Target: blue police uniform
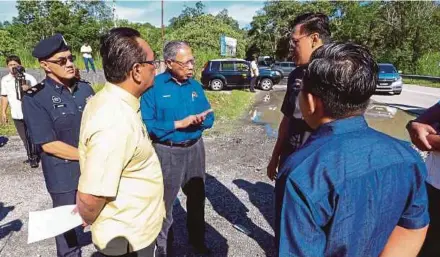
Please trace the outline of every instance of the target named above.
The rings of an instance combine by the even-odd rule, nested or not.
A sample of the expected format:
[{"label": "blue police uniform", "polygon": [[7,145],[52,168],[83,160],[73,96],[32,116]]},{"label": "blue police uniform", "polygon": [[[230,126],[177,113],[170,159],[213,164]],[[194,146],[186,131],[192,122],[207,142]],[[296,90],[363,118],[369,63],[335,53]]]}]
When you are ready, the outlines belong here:
[{"label": "blue police uniform", "polygon": [[[76,80],[74,84],[71,88],[72,92],[64,85],[60,84],[47,76],[43,81],[26,92],[22,104],[24,117],[29,133],[31,139],[34,144],[41,146],[48,143],[56,141],[60,141],[74,147],[78,147],[80,127],[82,114],[88,99],[95,93],[88,82]],[[76,198],[76,193],[80,171],[79,162],[64,159],[42,151],[40,152],[43,172],[47,188],[51,196],[53,203],[53,207],[75,204]],[[57,253],[58,256],[81,256],[80,241],[82,238],[82,229],[79,227],[56,237]],[[68,50],[67,45],[61,35],[58,34],[40,42],[35,48],[33,53],[34,57],[41,59],[48,58],[56,53]]]},{"label": "blue police uniform", "polygon": [[144,93],[141,99],[141,114],[154,145],[157,154],[161,163],[165,186],[164,199],[166,210],[166,217],[163,224],[162,230],[157,239],[158,253],[166,256],[170,251],[169,247],[172,243],[172,231],[171,227],[173,222],[172,211],[174,202],[181,187],[187,198],[187,225],[189,240],[196,250],[205,249],[204,240],[205,224],[204,220],[205,178],[205,153],[202,136],[204,130],[212,127],[214,120],[214,113],[209,113],[203,123],[199,125],[192,125],[184,129],[175,129],[174,122],[185,118],[190,115],[195,115],[210,109],[210,105],[201,86],[197,81],[190,79],[181,84],[176,83],[169,71],[155,77],[154,86]]},{"label": "blue police uniform", "polygon": [[302,147],[288,158],[279,174],[276,190],[276,208],[281,214],[279,256],[342,256],[379,256],[396,225],[409,229],[420,229],[429,224],[428,206],[425,183],[426,169],[424,162],[408,143],[398,140],[369,128],[363,116],[358,116],[339,120],[323,125],[316,130]]}]

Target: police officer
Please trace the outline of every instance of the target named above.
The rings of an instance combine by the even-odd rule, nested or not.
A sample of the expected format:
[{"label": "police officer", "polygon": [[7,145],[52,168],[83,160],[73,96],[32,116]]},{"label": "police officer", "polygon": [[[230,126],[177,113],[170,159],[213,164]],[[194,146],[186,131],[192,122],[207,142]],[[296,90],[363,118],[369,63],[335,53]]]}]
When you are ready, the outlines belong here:
[{"label": "police officer", "polygon": [[166,215],[161,231],[157,239],[158,251],[156,256],[170,256],[170,248],[172,242],[173,204],[181,187],[187,198],[187,224],[189,241],[196,253],[201,254],[209,254],[210,250],[206,247],[204,240],[205,232],[204,210],[205,190],[205,152],[201,132],[212,127],[214,121],[214,117],[209,103],[200,84],[192,78],[194,70],[194,59],[191,49],[187,43],[182,41],[171,41],[164,46],[164,57],[167,67],[167,71],[155,77],[154,86],[143,95],[141,101],[141,110],[142,116],[152,140],[157,154],[161,163],[165,186],[164,191],[164,196]]},{"label": "police officer", "polygon": [[[57,34],[38,42],[32,54],[39,62],[46,75],[45,79],[27,92],[23,99],[23,108],[25,120],[33,143],[42,147],[41,159],[43,172],[47,188],[53,201],[53,207],[75,204],[76,194],[80,173],[78,149],[79,133],[82,114],[87,101],[94,93],[90,85],[75,78],[74,57],[61,34]],[[81,256],[81,251],[78,240],[83,232],[81,226],[56,237],[57,256]]]}]

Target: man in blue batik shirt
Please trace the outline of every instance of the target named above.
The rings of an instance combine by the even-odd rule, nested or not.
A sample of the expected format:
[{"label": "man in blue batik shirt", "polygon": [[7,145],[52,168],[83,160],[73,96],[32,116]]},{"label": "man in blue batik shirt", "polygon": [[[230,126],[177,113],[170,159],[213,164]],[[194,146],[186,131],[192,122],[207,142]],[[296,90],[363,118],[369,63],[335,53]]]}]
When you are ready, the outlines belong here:
[{"label": "man in blue batik shirt", "polygon": [[376,87],[378,67],[368,50],[360,46],[352,44],[330,44],[317,49],[313,54],[303,80],[303,84],[299,99],[299,104],[305,120],[315,130],[303,147],[289,157],[279,175],[280,186],[275,193],[283,194],[281,212],[279,255],[312,257],[325,256],[351,257],[370,256],[393,257],[416,256],[424,240],[429,222],[427,197],[425,188],[426,168],[418,153],[413,150],[408,143],[393,138],[369,128],[364,118],[363,114]]},{"label": "man in blue batik shirt", "polygon": [[141,97],[141,113],[161,164],[165,186],[164,199],[166,210],[166,217],[163,224],[162,230],[157,239],[157,256],[170,256],[173,238],[172,231],[173,215],[172,217],[173,204],[181,187],[187,198],[187,225],[189,241],[196,253],[209,254],[210,250],[206,246],[204,240],[205,229],[204,212],[205,188],[205,152],[201,132],[212,127],[214,119],[211,107],[200,84],[193,79],[194,59],[191,49],[187,43],[182,41],[171,41],[164,46],[164,58],[167,66],[167,70],[155,78],[154,86]]}]

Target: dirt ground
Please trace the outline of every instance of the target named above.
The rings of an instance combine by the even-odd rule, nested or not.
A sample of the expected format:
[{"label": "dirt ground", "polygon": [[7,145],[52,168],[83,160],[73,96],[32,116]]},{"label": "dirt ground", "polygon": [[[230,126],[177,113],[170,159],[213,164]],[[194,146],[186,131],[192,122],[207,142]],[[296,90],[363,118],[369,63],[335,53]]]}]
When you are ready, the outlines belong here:
[{"label": "dirt ground", "polygon": [[[265,168],[276,139],[267,136],[263,126],[255,125],[247,121],[243,120],[232,124],[223,124],[214,131],[204,138],[207,158],[206,201],[206,243],[212,250],[212,256],[273,256],[274,252],[273,237],[273,184],[266,176]],[[49,257],[56,256],[55,242],[53,238],[27,245],[28,212],[51,208],[51,200],[46,190],[41,168],[33,169],[22,163],[26,155],[25,151],[18,137],[12,137],[8,139],[0,138],[0,146],[0,168],[0,257],[17,257],[32,256]],[[185,197],[181,192],[174,208],[175,226],[175,242],[176,256],[193,256],[190,249],[187,245]],[[83,249],[83,256],[91,256],[96,249],[89,243]],[[240,225],[250,232],[250,237],[236,229],[233,225]],[[4,139],[9,141],[4,145]]]}]

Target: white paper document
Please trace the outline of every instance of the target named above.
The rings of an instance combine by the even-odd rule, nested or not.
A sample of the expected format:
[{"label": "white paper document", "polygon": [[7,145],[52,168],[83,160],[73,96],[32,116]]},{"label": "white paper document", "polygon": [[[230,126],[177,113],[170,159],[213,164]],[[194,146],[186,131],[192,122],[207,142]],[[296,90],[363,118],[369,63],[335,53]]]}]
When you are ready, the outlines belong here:
[{"label": "white paper document", "polygon": [[79,213],[73,214],[72,212],[77,205],[67,205],[42,211],[30,212],[29,215],[28,243],[28,244],[49,238],[54,237],[82,224],[82,219]]}]

